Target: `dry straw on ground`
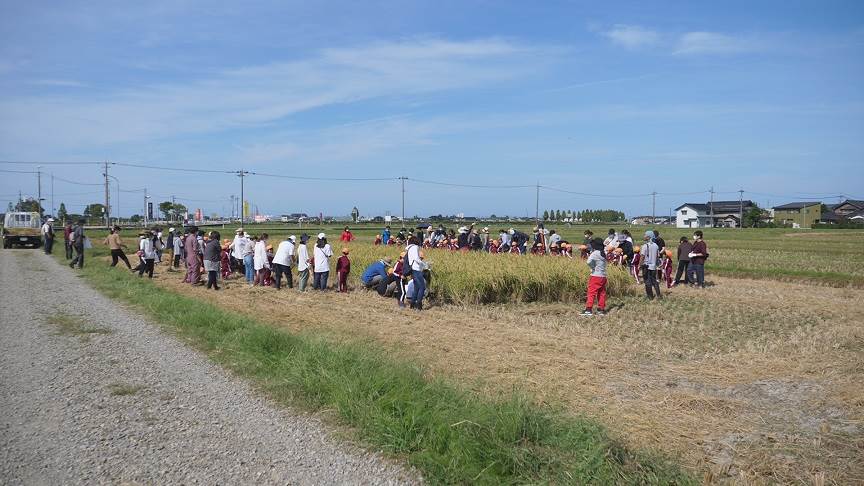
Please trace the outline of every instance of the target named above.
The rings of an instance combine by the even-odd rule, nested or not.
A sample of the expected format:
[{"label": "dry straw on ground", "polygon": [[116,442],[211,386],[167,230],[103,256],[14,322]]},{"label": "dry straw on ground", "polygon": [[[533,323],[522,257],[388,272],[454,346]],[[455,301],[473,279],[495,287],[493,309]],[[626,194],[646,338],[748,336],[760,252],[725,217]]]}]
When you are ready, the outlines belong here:
[{"label": "dry straw on ground", "polygon": [[571,411],[597,417],[628,444],[658,449],[677,457],[685,467],[704,475],[706,481],[855,483],[864,481],[864,369],[864,310],[860,305],[864,290],[813,288],[805,284],[714,278],[715,286],[707,290],[674,289],[663,302],[647,302],[634,295],[614,299],[612,313],[605,318],[578,318],[579,305],[557,303],[505,305],[438,305],[421,314],[397,310],[394,302],[363,291],[344,294],[251,288],[235,280],[219,293],[181,284],[181,274],[158,267],[157,283],[296,332],[309,332],[336,340],[370,340],[399,356],[425,364],[432,374],[447,376],[475,389],[527,389],[539,400],[563,405]]}]

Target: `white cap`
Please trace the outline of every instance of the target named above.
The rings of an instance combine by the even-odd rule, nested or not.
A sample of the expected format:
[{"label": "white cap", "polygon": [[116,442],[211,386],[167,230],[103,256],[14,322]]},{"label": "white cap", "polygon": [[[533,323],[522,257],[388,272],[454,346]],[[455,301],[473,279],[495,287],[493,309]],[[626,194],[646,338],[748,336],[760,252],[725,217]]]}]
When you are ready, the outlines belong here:
[{"label": "white cap", "polygon": [[510,228],[508,232],[511,236],[512,235],[515,233],[515,230],[512,228]]},{"label": "white cap", "polygon": [[53,222],[56,221],[52,218],[49,218],[48,217],[47,222]]},{"label": "white cap", "polygon": [[459,234],[460,233],[464,233],[468,232],[468,229],[464,226],[460,227],[458,229]]},{"label": "white cap", "polygon": [[291,235],[288,237],[288,241],[289,240],[293,242],[296,240],[296,239],[295,235]]},{"label": "white cap", "polygon": [[169,232],[174,232],[175,230],[175,228],[174,227],[170,227],[169,230]]},{"label": "white cap", "polygon": [[322,239],[326,238],[326,237],[325,233],[321,232],[323,233],[320,233],[316,236],[320,239]]}]

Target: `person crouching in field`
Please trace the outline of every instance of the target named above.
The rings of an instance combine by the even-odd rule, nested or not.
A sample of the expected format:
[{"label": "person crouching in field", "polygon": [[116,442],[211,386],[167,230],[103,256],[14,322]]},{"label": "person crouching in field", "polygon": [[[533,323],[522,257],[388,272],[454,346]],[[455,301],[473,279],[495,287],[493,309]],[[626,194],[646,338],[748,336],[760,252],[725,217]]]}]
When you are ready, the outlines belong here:
[{"label": "person crouching in field", "polygon": [[606,298],[607,276],[606,270],[607,262],[606,256],[603,254],[604,242],[598,238],[591,241],[592,250],[587,259],[586,263],[592,271],[588,282],[586,308],[581,314],[584,316],[594,316],[593,309],[595,298],[597,299],[598,306],[597,315],[606,315]]},{"label": "person crouching in field", "polygon": [[220,267],[221,277],[223,281],[227,280],[232,274],[230,259],[230,248],[231,240],[225,239],[222,243],[220,257]]},{"label": "person crouching in field", "polygon": [[342,256],[337,259],[336,268],[338,279],[339,292],[347,292],[347,281],[350,270],[349,248],[342,248]]}]

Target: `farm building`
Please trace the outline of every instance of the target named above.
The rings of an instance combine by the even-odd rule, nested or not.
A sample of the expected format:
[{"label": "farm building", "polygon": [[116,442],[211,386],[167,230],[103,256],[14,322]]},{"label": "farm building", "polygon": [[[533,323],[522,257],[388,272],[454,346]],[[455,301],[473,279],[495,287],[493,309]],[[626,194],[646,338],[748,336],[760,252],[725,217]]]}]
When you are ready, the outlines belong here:
[{"label": "farm building", "polygon": [[681,228],[726,227],[739,227],[741,223],[741,215],[755,206],[749,199],[742,201],[718,201],[706,203],[686,203],[676,208],[676,227]]},{"label": "farm building", "polygon": [[819,222],[822,217],[822,202],[794,202],[783,205],[773,207],[774,213],[774,222],[780,225],[790,225],[794,227],[807,228],[811,228],[813,224]]}]

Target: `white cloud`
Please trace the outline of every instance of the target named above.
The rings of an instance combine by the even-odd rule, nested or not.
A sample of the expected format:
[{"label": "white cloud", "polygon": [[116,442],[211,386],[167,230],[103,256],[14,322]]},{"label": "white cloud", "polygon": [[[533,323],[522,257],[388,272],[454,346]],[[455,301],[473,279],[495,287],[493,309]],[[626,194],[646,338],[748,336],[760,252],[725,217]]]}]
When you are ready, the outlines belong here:
[{"label": "white cloud", "polygon": [[661,38],[659,34],[655,31],[638,26],[632,25],[617,24],[610,29],[601,33],[614,43],[629,49],[634,49],[656,45],[660,42]]},{"label": "white cloud", "polygon": [[220,72],[208,78],[168,84],[148,85],[112,92],[77,91],[75,97],[49,94],[1,100],[0,108],[0,146],[51,139],[54,144],[70,147],[104,146],[109,144],[162,139],[185,135],[211,133],[233,128],[270,124],[305,110],[381,97],[408,96],[500,82],[531,74],[538,69],[535,48],[499,39],[487,39],[459,42],[436,39],[413,39],[400,42],[384,42],[354,47],[322,50],[305,59],[252,66]]},{"label": "white cloud", "polygon": [[718,33],[710,32],[688,32],[681,35],[677,42],[674,53],[681,55],[716,54],[730,54],[751,51],[760,49],[761,47],[755,40]]}]

